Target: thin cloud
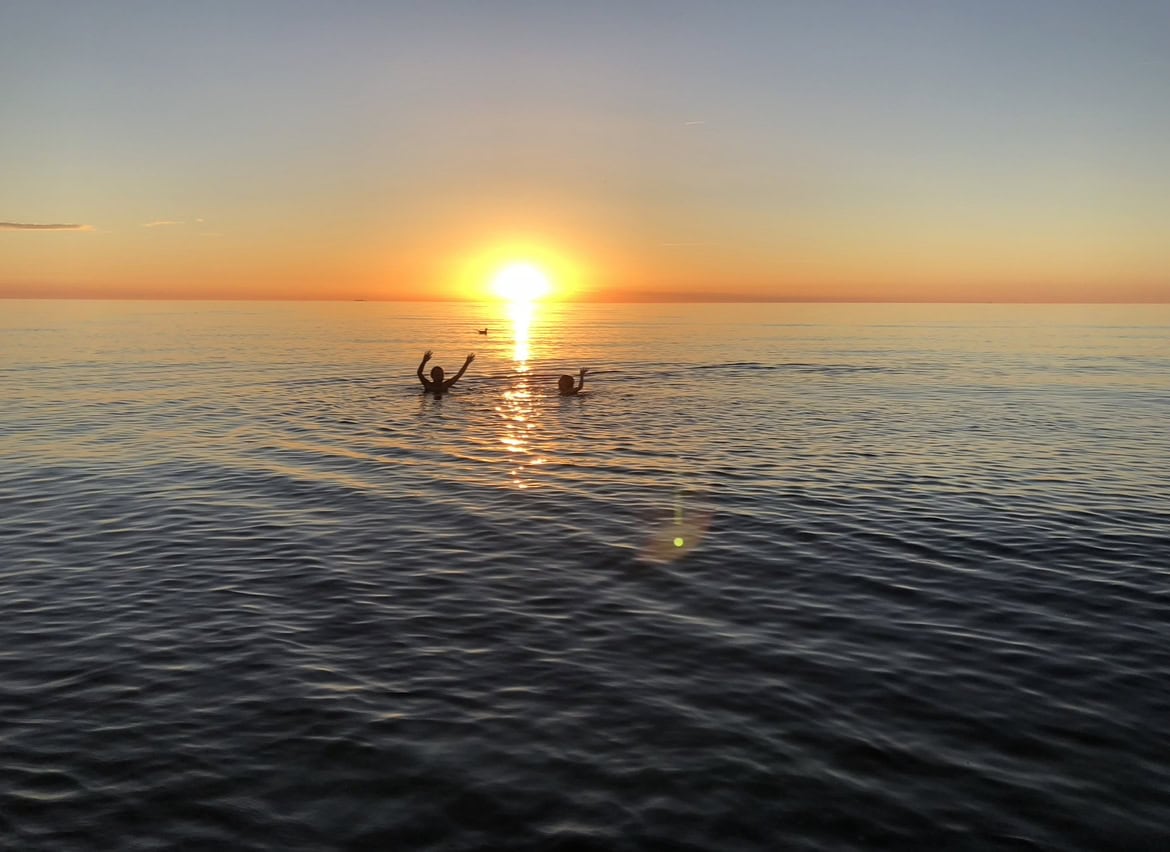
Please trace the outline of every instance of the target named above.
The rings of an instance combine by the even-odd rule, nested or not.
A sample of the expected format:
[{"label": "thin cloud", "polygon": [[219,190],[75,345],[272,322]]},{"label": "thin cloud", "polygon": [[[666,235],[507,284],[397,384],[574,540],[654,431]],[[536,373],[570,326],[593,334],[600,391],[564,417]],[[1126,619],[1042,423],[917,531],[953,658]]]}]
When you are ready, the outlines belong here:
[{"label": "thin cloud", "polygon": [[692,120],[684,122],[684,126],[697,126],[706,124],[706,120]]},{"label": "thin cloud", "polygon": [[26,223],[0,222],[0,230],[20,230],[43,231],[94,231],[94,226],[86,224],[44,224]]},{"label": "thin cloud", "polygon": [[167,226],[175,226],[185,224],[181,221],[167,220],[160,220],[142,224],[142,227],[151,228]]}]

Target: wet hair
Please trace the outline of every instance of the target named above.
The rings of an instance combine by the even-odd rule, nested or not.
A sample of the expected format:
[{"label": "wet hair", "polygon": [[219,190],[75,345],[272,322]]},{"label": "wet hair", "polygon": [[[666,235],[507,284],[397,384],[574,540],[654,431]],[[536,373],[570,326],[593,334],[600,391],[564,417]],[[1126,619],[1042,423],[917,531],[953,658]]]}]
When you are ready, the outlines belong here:
[{"label": "wet hair", "polygon": [[430,374],[433,381],[440,384],[444,378],[444,371],[442,367],[436,365],[430,370]]},{"label": "wet hair", "polygon": [[562,374],[558,380],[558,386],[561,393],[566,394],[572,392],[574,385],[574,380],[572,376],[567,374]]}]

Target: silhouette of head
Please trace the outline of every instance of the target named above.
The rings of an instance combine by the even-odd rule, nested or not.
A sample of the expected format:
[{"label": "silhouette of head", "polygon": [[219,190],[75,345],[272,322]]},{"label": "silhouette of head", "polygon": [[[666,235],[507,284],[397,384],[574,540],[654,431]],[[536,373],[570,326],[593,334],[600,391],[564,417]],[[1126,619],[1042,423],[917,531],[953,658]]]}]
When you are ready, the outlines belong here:
[{"label": "silhouette of head", "polygon": [[430,375],[433,382],[438,383],[442,383],[444,379],[444,371],[442,367],[438,366],[434,366],[430,371]]},{"label": "silhouette of head", "polygon": [[558,380],[558,386],[561,394],[569,394],[573,391],[574,385],[574,380],[572,376],[564,373]]}]

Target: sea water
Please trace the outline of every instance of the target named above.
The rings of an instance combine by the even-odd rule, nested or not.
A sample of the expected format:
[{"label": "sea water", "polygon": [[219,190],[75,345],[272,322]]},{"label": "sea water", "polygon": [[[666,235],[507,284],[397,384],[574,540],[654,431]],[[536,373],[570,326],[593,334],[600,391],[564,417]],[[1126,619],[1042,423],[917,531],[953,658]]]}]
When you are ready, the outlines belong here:
[{"label": "sea water", "polygon": [[[1093,848],[1149,845],[1170,837],[1170,504],[1170,308],[1165,306],[657,305],[1,301],[0,319],[0,847],[17,850],[180,849],[640,849]],[[476,360],[446,397],[424,395],[414,372],[425,349],[452,376],[472,350]],[[559,397],[556,377],[589,367],[581,396]]]}]

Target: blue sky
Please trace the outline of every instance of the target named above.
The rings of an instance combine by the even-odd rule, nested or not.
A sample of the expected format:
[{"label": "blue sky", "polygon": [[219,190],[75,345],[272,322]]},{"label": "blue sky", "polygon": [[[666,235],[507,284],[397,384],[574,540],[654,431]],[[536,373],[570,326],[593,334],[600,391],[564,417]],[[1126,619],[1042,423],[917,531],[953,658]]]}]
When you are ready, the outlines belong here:
[{"label": "blue sky", "polygon": [[[511,250],[549,255],[594,294],[753,294],[763,298],[1169,299],[1170,286],[1170,3],[1001,2],[603,3],[46,3],[9,4],[0,11],[0,162],[0,294],[444,296],[459,293],[474,259]],[[64,231],[13,227],[40,224],[88,226]]]}]

